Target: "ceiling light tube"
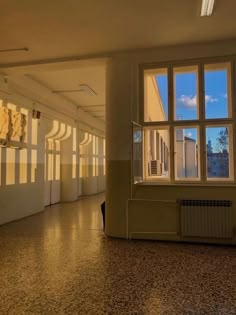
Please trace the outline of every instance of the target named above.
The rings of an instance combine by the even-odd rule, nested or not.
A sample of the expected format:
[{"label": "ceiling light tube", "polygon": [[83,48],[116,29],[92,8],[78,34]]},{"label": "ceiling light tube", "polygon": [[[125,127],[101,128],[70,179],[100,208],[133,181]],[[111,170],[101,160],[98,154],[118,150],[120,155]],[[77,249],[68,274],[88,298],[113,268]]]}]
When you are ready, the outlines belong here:
[{"label": "ceiling light tube", "polygon": [[88,94],[88,95],[92,96],[96,96],[97,94],[91,87],[86,84],[80,84],[79,86],[81,90]]},{"label": "ceiling light tube", "polygon": [[97,94],[91,87],[86,84],[80,84],[79,87],[79,89],[69,90],[54,90],[50,92],[55,93],[68,93],[83,92],[91,96],[96,96]]},{"label": "ceiling light tube", "polygon": [[54,90],[51,92],[56,94],[57,93],[70,93],[79,92],[83,91],[80,89],[76,89],[78,90]]},{"label": "ceiling light tube", "polygon": [[215,0],[202,0],[201,14],[202,18],[204,16],[211,16],[213,11],[214,3]]},{"label": "ceiling light tube", "polygon": [[0,53],[8,52],[23,51],[29,51],[29,48],[25,47],[24,48],[20,48],[6,49],[0,50]]}]

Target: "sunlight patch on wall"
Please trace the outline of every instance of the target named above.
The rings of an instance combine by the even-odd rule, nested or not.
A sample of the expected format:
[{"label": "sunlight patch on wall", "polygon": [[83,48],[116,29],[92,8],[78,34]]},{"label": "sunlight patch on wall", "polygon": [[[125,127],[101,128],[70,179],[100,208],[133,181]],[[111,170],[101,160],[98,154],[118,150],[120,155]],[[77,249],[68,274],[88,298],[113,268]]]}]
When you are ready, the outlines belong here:
[{"label": "sunlight patch on wall", "polygon": [[47,162],[46,164],[47,160],[47,155],[45,152],[44,157],[44,181],[48,180],[47,179]]},{"label": "sunlight patch on wall", "polygon": [[1,175],[2,160],[2,149],[0,146],[0,187],[1,185],[1,177],[2,173]]},{"label": "sunlight patch on wall", "polygon": [[[66,131],[64,131],[65,133],[60,139],[58,138],[60,141],[66,140],[67,139],[71,136],[72,130],[71,126],[67,126],[66,130],[65,128]],[[64,129],[64,124],[62,124],[63,126]]]},{"label": "sunlight patch on wall", "polygon": [[60,124],[60,129],[57,135],[52,137],[54,140],[62,138],[65,134],[66,132],[66,125],[63,123]]},{"label": "sunlight patch on wall", "polygon": [[20,184],[27,183],[27,155],[28,151],[27,149],[23,149],[19,151],[19,162],[20,160],[19,167],[20,165],[19,173],[20,177],[19,178],[19,182]]},{"label": "sunlight patch on wall", "polygon": [[96,161],[95,157],[93,157],[92,162],[92,167],[93,171],[92,172],[92,176],[96,176],[96,163],[95,165]]},{"label": "sunlight patch on wall", "polygon": [[20,111],[21,113],[27,116],[28,114],[28,110],[24,108],[21,108]]},{"label": "sunlight patch on wall", "polygon": [[60,151],[60,141],[56,140],[55,143],[55,149],[56,151]]},{"label": "sunlight patch on wall", "polygon": [[11,103],[7,103],[7,108],[12,109],[10,110],[16,111],[16,105],[15,105]]},{"label": "sunlight patch on wall", "polygon": [[60,154],[57,154],[56,157],[56,168],[55,172],[56,172],[55,176],[55,180],[60,180]]},{"label": "sunlight patch on wall", "polygon": [[93,136],[93,155],[97,154],[96,153],[96,138],[97,137]]},{"label": "sunlight patch on wall", "polygon": [[106,173],[106,160],[107,159],[103,158],[103,174],[105,177]]},{"label": "sunlight patch on wall", "polygon": [[73,154],[72,159],[72,178],[76,178],[76,154]]},{"label": "sunlight patch on wall", "polygon": [[83,176],[83,159],[84,158],[80,157],[79,166],[79,177],[82,178]]},{"label": "sunlight patch on wall", "polygon": [[53,154],[49,153],[48,156],[48,178],[49,182],[51,180],[53,180]]},{"label": "sunlight patch on wall", "polygon": [[76,128],[73,128],[73,146],[72,150],[75,151],[76,151]]},{"label": "sunlight patch on wall", "polygon": [[36,119],[32,119],[32,134],[31,132],[32,145],[37,145],[38,131],[38,120]]},{"label": "sunlight patch on wall", "polygon": [[15,183],[15,149],[9,148],[7,148],[6,151],[6,162],[7,160],[6,167],[6,185],[14,185]]},{"label": "sunlight patch on wall", "polygon": [[9,121],[10,117],[9,119],[8,109],[4,107],[0,107],[0,139],[4,139],[5,140],[7,138],[8,132]]},{"label": "sunlight patch on wall", "polygon": [[37,150],[33,149],[32,151],[31,149],[31,182],[34,183],[35,181],[35,175],[37,167]]},{"label": "sunlight patch on wall", "polygon": [[54,137],[57,133],[59,128],[59,122],[55,120],[53,122],[53,127],[51,131],[46,135],[46,138],[50,138]]}]

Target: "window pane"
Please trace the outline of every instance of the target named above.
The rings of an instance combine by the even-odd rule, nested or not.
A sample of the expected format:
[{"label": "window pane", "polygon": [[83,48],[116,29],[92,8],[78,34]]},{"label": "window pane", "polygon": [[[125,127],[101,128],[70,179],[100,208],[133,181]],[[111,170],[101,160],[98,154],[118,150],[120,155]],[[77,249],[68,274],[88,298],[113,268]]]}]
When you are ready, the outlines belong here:
[{"label": "window pane", "polygon": [[189,66],[187,67],[180,67],[174,68],[174,92],[175,116],[175,120],[191,120],[198,119],[198,66]]},{"label": "window pane", "polygon": [[191,179],[195,179],[193,180],[199,179],[199,153],[198,132],[198,128],[187,128],[179,127],[175,129],[175,178],[178,180]]},{"label": "window pane", "polygon": [[220,126],[216,127],[210,127],[206,128],[207,158],[207,178],[210,179],[218,178],[216,179],[222,178],[226,179],[230,177],[230,162],[230,156],[229,152],[230,152],[229,148],[231,139],[230,138],[230,128],[226,126]]},{"label": "window pane", "polygon": [[169,179],[169,129],[147,129],[144,131],[145,143],[145,169],[146,177],[148,178]]},{"label": "window pane", "polygon": [[205,89],[205,116],[207,119],[218,118],[224,118],[231,117],[230,108],[229,106],[230,96],[228,92],[228,88],[230,77],[230,66],[229,62],[224,64],[205,65],[204,69]]},{"label": "window pane", "polygon": [[158,69],[146,70],[144,73],[144,119],[146,122],[157,121],[168,121],[168,81],[167,68],[162,69]]}]

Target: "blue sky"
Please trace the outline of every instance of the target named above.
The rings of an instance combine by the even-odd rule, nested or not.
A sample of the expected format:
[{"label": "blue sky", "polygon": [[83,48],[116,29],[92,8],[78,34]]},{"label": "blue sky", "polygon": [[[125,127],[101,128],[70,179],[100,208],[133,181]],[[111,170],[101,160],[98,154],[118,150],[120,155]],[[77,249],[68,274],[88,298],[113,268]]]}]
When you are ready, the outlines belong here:
[{"label": "blue sky", "polygon": [[[221,70],[215,70],[205,71],[205,78],[204,76],[205,84],[205,114],[207,119],[228,117],[227,100],[227,71],[223,69]],[[187,120],[197,119],[197,76],[195,72],[188,72],[184,73],[176,73],[174,76],[175,95],[176,119]],[[168,116],[168,104],[167,81],[167,75],[161,74],[156,76],[156,79],[166,116]],[[213,150],[216,144],[216,139],[220,129],[223,128],[207,128],[206,137],[206,143],[209,138],[212,142]],[[192,138],[196,138],[196,130],[186,129],[185,135],[190,136],[192,133]]]}]

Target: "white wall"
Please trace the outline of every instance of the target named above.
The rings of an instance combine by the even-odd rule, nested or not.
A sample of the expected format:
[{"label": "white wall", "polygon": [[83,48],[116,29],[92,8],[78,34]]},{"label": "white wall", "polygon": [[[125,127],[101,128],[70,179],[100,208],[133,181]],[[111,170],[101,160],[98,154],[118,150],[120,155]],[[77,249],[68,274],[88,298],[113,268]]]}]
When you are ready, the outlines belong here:
[{"label": "white wall", "polygon": [[[105,187],[105,176],[100,171],[100,166],[98,166],[98,176],[92,176],[93,168],[92,162],[93,162],[91,149],[87,152],[89,163],[88,167],[90,176],[84,180],[79,178],[79,164],[78,137],[77,140],[77,148],[73,150],[73,141],[72,134],[66,139],[61,141],[60,160],[60,180],[55,181],[55,159],[54,162],[54,176],[52,182],[48,179],[48,172],[45,166],[45,155],[51,152],[45,150],[45,145],[46,137],[53,127],[53,119],[41,114],[38,124],[38,140],[36,148],[37,150],[37,165],[35,182],[31,183],[31,165],[29,159],[27,162],[28,178],[27,183],[19,184],[19,168],[16,163],[15,184],[11,185],[6,185],[5,177],[6,175],[6,159],[3,158],[0,165],[1,174],[0,197],[0,224],[2,224],[34,214],[44,210],[44,205],[54,203],[54,199],[57,201],[72,201],[77,200],[80,191],[84,194],[89,195],[104,191]],[[76,173],[73,179],[73,173],[72,156],[75,153],[77,159],[76,163]],[[31,138],[29,129],[28,139],[29,143]],[[98,147],[101,152],[101,146],[98,141]],[[100,153],[97,158],[102,158],[101,162],[103,158]],[[6,148],[0,149],[4,152]],[[31,118],[29,114],[29,123]],[[71,125],[69,122],[65,125]],[[6,155],[2,154],[2,158]],[[81,184],[81,188],[77,186]]]},{"label": "white wall", "polygon": [[103,144],[104,146],[104,139],[91,134],[80,130],[79,132],[80,152],[80,163],[82,163],[82,168],[80,168],[80,181],[81,187],[79,191],[79,195],[82,196],[90,195],[106,191],[105,190],[104,160],[104,156],[105,158]]},{"label": "white wall", "polygon": [[[40,212],[44,209],[44,139],[46,130],[50,127],[50,123],[48,126],[48,121],[41,118],[38,124],[38,134],[37,157],[37,162],[38,160],[36,171],[35,182],[31,184],[31,168],[30,161],[28,161],[27,168],[27,183],[19,184],[19,178],[18,180],[19,173],[17,172],[15,177],[16,183],[12,185],[8,185],[4,184],[4,180],[5,174],[2,174],[2,184],[0,187],[0,224],[12,221],[27,216]],[[6,166],[6,161],[1,161],[4,162],[0,165],[3,173]],[[7,149],[2,148],[2,152]],[[30,135],[28,135],[29,140],[30,142]]]}]

